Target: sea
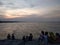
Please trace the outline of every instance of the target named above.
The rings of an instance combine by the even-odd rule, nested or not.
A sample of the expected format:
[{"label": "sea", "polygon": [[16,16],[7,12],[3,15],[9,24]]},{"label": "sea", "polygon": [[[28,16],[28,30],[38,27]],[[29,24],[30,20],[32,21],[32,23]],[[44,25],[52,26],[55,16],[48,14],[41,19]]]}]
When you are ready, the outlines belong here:
[{"label": "sea", "polygon": [[33,38],[38,38],[40,34],[41,31],[45,31],[52,32],[56,33],[56,32],[60,33],[60,23],[58,22],[19,22],[17,23],[0,23],[0,39],[6,39],[7,35],[10,34],[10,35],[14,33],[16,39],[21,39],[25,34],[25,36],[29,36],[30,32],[31,33],[33,34]]}]

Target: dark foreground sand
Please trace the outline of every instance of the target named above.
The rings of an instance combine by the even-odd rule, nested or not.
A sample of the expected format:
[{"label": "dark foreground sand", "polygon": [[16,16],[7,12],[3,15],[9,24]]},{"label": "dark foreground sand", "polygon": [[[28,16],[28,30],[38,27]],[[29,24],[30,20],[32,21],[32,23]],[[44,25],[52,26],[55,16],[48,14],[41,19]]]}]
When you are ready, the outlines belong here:
[{"label": "dark foreground sand", "polygon": [[[0,40],[0,45],[39,45],[37,40],[29,41],[24,44],[25,43],[21,40]],[[52,44],[49,43],[48,45],[55,45],[60,45],[60,44],[55,43],[55,44],[54,43]]]}]

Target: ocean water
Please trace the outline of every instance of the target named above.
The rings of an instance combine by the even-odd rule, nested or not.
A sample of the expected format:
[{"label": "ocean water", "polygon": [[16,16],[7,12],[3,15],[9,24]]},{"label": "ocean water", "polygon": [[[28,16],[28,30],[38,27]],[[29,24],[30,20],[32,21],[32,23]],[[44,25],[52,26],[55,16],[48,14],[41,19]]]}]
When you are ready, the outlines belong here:
[{"label": "ocean water", "polygon": [[7,34],[10,33],[10,34],[14,33],[16,38],[19,39],[21,39],[24,34],[25,36],[30,34],[31,32],[33,34],[34,38],[37,38],[39,35],[41,30],[47,31],[51,32],[49,31],[54,32],[59,32],[60,34],[60,23],[45,23],[47,22],[43,23],[39,23],[27,22],[23,22],[19,23],[0,23],[0,39],[6,39]]}]

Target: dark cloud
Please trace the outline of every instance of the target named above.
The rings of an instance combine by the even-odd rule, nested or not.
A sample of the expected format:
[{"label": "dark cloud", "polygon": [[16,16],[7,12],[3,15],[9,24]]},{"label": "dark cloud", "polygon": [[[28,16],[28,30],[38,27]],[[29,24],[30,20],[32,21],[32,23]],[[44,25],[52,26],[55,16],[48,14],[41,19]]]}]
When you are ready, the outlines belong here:
[{"label": "dark cloud", "polygon": [[56,18],[60,17],[60,9],[58,10],[53,10],[46,14],[41,17],[52,18]]},{"label": "dark cloud", "polygon": [[3,2],[0,1],[0,6],[3,5]]},{"label": "dark cloud", "polygon": [[7,3],[10,5],[14,5],[14,3]]}]

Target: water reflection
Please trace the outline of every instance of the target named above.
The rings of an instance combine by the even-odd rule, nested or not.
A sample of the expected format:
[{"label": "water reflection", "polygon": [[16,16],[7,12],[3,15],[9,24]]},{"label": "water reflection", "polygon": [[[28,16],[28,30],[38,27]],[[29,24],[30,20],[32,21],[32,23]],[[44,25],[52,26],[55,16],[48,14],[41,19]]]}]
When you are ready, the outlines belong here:
[{"label": "water reflection", "polygon": [[29,33],[33,33],[35,39],[37,37],[42,29],[43,30],[47,31],[45,30],[50,31],[54,31],[52,32],[56,31],[54,32],[60,32],[59,30],[60,28],[60,23],[0,23],[0,40],[3,36],[3,38],[6,38],[5,34],[6,36],[9,32],[10,34],[14,33],[16,37],[16,38],[20,38],[24,35],[28,35]]}]

